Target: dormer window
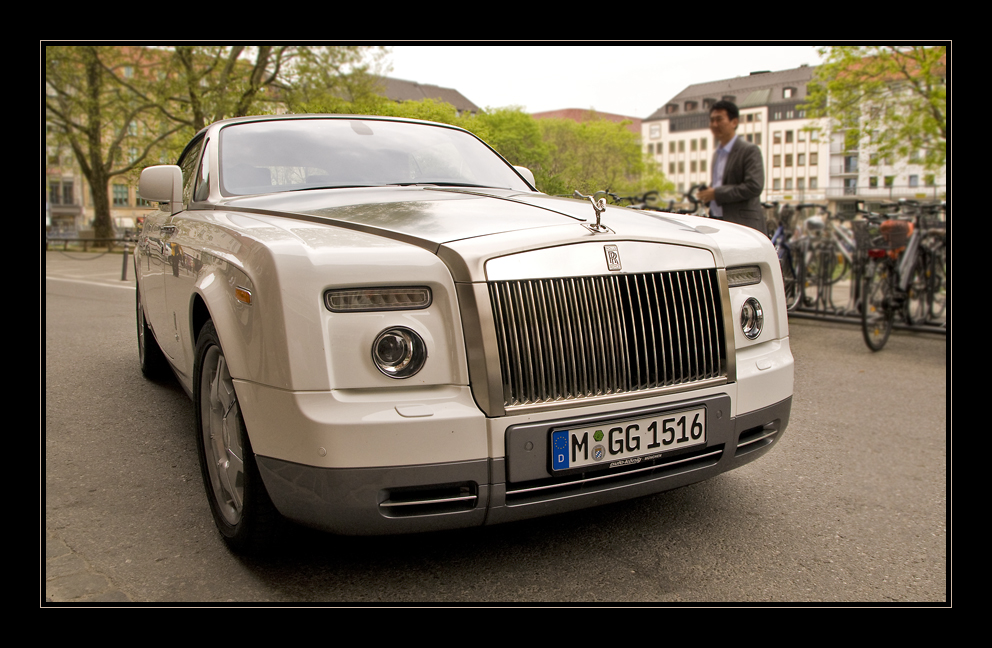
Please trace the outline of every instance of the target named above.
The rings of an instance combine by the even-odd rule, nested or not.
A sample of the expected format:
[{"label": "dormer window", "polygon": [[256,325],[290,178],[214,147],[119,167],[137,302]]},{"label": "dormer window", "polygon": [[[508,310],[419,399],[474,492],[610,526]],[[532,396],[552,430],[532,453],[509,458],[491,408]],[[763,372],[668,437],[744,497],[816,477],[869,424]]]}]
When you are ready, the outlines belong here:
[{"label": "dormer window", "polygon": [[670,104],[666,105],[666,114],[672,114],[677,113],[678,109],[678,105],[676,104]]},{"label": "dormer window", "polygon": [[685,101],[685,111],[690,112],[696,110],[698,106],[698,101]]},{"label": "dormer window", "polygon": [[784,87],[783,90],[783,98],[787,99],[796,96],[796,88],[790,87]]}]

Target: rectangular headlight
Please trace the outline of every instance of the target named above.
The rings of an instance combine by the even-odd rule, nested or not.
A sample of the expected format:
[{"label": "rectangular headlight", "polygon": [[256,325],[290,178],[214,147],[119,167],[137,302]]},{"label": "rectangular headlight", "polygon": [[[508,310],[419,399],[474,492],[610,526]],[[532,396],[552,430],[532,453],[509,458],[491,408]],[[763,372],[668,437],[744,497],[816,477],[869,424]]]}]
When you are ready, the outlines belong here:
[{"label": "rectangular headlight", "polygon": [[427,287],[390,287],[386,288],[366,288],[329,290],[324,293],[325,306],[333,312],[357,312],[422,309],[429,307],[432,300],[431,290]]},{"label": "rectangular headlight", "polygon": [[761,282],[761,272],[759,266],[740,266],[742,267],[728,268],[727,271],[728,283],[730,287],[736,287],[757,284]]}]

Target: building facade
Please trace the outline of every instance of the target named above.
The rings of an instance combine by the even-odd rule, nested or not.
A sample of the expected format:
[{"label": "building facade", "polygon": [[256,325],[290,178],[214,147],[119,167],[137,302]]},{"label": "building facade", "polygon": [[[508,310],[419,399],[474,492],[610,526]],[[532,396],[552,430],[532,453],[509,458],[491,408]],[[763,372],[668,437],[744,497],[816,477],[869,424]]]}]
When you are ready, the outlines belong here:
[{"label": "building facade", "polygon": [[724,99],[734,102],[741,112],[737,134],[760,147],[765,167],[765,185],[761,200],[783,204],[817,203],[834,213],[853,212],[857,201],[884,202],[906,198],[942,200],[946,190],[946,173],[927,173],[915,159],[896,161],[877,159],[863,144],[847,149],[843,132],[832,133],[826,119],[809,119],[803,109],[815,67],[802,67],[776,72],[755,72],[748,76],[690,85],[642,122],[642,146],[675,184],[679,197],[698,184],[711,185],[711,161],[714,149],[713,137],[709,130],[709,112],[712,105]]}]

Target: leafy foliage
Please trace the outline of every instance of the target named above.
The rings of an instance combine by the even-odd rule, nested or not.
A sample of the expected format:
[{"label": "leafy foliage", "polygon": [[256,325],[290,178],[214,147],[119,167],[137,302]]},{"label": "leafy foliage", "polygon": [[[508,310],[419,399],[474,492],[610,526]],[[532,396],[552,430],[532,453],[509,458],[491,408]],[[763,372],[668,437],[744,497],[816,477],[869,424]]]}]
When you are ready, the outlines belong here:
[{"label": "leafy foliage", "polygon": [[829,117],[841,128],[846,130],[848,148],[854,148],[856,143],[869,143],[880,159],[912,158],[922,151],[922,162],[928,170],[935,170],[944,165],[946,157],[946,46],[931,47],[919,46],[836,46],[821,48],[820,53],[825,62],[816,69],[815,83],[811,87],[806,108],[810,117]]}]

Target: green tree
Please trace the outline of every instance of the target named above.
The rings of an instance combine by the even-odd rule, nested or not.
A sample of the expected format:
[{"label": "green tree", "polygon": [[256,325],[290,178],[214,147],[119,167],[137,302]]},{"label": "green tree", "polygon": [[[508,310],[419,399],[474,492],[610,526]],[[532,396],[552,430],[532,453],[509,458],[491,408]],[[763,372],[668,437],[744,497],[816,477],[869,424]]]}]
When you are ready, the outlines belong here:
[{"label": "green tree", "polygon": [[554,185],[553,193],[570,194],[575,189],[587,195],[602,190],[625,194],[656,190],[664,193],[674,189],[673,184],[666,179],[652,159],[642,153],[636,136],[627,128],[627,124],[594,118],[584,122],[576,122],[564,119],[545,119],[539,121],[543,139],[549,147],[550,164],[547,172]]},{"label": "green tree", "polygon": [[65,145],[71,150],[91,189],[95,215],[94,225],[96,238],[109,238],[113,236],[110,207],[109,184],[112,178],[130,173],[141,166],[149,153],[176,133],[182,126],[161,122],[160,98],[155,88],[158,77],[151,71],[158,63],[143,49],[98,46],[46,47],[46,118],[57,145]]},{"label": "green tree", "polygon": [[809,117],[829,117],[839,128],[845,129],[849,148],[858,143],[868,143],[877,154],[877,159],[909,158],[922,151],[922,162],[928,170],[937,170],[946,163],[946,46],[894,46],[837,46],[820,48],[823,63],[817,68],[806,106]]}]

